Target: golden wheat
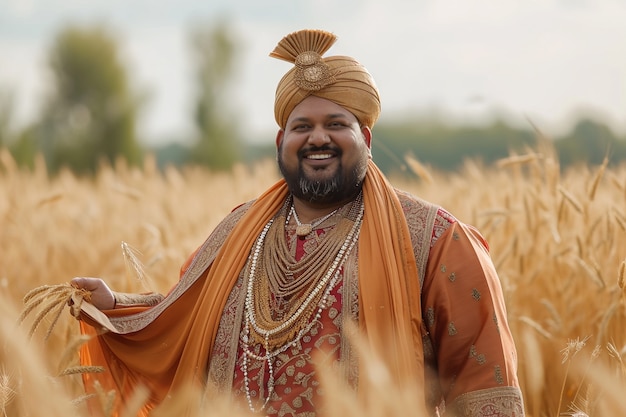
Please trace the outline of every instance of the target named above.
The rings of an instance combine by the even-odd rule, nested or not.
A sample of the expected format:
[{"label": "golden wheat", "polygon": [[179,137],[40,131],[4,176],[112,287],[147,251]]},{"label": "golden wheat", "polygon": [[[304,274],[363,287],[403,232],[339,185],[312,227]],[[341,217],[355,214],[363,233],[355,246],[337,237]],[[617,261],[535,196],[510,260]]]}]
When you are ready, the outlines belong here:
[{"label": "golden wheat", "polygon": [[594,200],[597,189],[598,186],[600,181],[603,177],[605,171],[607,167],[609,162],[608,157],[604,156],[603,162],[598,170],[598,171],[593,179],[592,184],[590,188],[589,194],[589,198],[590,200]]},{"label": "golden wheat", "polygon": [[[21,171],[5,150],[0,152],[0,245],[0,334],[4,343],[0,355],[0,409],[7,415],[87,416],[80,374],[99,370],[78,368],[76,350],[88,340],[79,337],[76,321],[68,311],[69,281],[74,276],[101,276],[117,291],[167,291],[175,284],[181,263],[199,246],[221,218],[240,203],[253,198],[279,178],[273,160],[252,167],[238,166],[228,173],[217,173],[195,167],[156,169],[154,160],[148,158],[142,168],[132,168],[121,162],[101,166],[94,179],[80,178],[65,170],[55,177],[49,177],[41,158],[33,171]],[[626,259],[626,166],[612,166],[605,161],[597,168],[578,167],[562,172],[553,149],[543,142],[537,147],[488,167],[472,160],[456,173],[446,174],[432,170],[419,163],[413,166],[422,181],[397,176],[390,179],[395,185],[446,208],[456,217],[478,227],[486,237],[503,286],[511,330],[518,344],[519,374],[528,417],[551,417],[579,412],[592,416],[626,415],[623,393],[626,389]],[[364,407],[330,375],[323,377],[334,406],[328,417],[373,416],[382,414],[405,414],[411,406],[409,390],[373,384],[369,403]],[[233,415],[248,415],[227,401],[200,408],[197,415]],[[180,399],[154,415],[176,415],[176,408],[196,397],[198,393],[180,393]],[[148,394],[140,390],[126,405],[125,416],[133,416]],[[97,396],[103,415],[109,412],[116,393],[99,391]],[[588,345],[571,345],[572,341],[594,341]],[[566,362],[562,364],[565,349],[570,349]],[[47,351],[40,350],[44,338]]]}]

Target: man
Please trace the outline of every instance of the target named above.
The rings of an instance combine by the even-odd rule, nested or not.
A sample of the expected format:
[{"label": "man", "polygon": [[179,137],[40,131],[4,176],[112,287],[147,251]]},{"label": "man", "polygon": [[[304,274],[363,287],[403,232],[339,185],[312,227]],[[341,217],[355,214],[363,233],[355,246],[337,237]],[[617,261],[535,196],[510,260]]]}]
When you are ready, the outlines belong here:
[{"label": "man", "polygon": [[[443,209],[393,188],[371,160],[372,129],[381,111],[377,86],[366,69],[350,56],[321,57],[335,43],[335,36],[325,31],[305,30],[286,35],[270,55],[296,64],[278,83],[274,114],[280,128],[276,137],[278,165],[284,178],[251,202],[238,207],[224,219],[182,268],[180,281],[167,296],[113,293],[99,278],[74,278],[73,285],[92,291],[92,303],[107,314],[111,330],[93,339],[81,352],[82,364],[107,365],[107,372],[97,379],[106,389],[115,389],[124,401],[139,384],[150,388],[151,397],[143,412],[167,400],[191,382],[231,392],[253,411],[271,415],[310,415],[320,411],[324,396],[318,380],[319,366],[338,365],[348,383],[360,388],[359,369],[366,365],[346,332],[354,321],[371,351],[385,363],[395,384],[422,387],[416,394],[425,411],[416,415],[443,414],[463,416],[522,416],[524,412],[516,374],[516,353],[506,316],[501,287],[489,255],[487,243],[475,229],[460,222]],[[80,326],[85,333],[94,333],[95,319],[85,316]],[[85,384],[92,385],[96,377],[87,374]]]}]

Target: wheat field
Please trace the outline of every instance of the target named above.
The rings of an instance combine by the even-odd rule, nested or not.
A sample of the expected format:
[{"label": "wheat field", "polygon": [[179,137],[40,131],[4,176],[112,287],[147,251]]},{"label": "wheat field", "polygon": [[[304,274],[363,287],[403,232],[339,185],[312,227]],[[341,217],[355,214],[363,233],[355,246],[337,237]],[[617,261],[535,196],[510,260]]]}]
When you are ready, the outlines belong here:
[{"label": "wheat field", "polygon": [[[626,166],[578,166],[563,172],[551,146],[545,144],[487,166],[471,159],[456,173],[439,173],[408,157],[405,165],[421,178],[397,175],[390,178],[395,185],[446,208],[456,217],[479,228],[486,237],[504,288],[510,323],[518,348],[520,380],[527,416],[626,416],[626,307],[625,303],[626,227]],[[249,167],[239,166],[224,174],[193,167],[159,171],[149,157],[142,168],[130,168],[120,161],[113,166],[102,165],[94,178],[80,178],[67,171],[51,178],[41,160],[32,171],[19,170],[7,151],[0,152],[0,337],[0,416],[86,416],[77,359],[77,349],[81,342],[77,323],[66,307],[37,321],[36,312],[21,320],[24,296],[34,288],[64,284],[75,276],[101,276],[117,291],[167,291],[177,281],[179,268],[189,254],[198,247],[221,218],[238,204],[254,197],[279,178],[273,160]],[[402,415],[414,408],[411,387],[393,387],[375,365],[368,373],[372,392],[366,404],[358,402],[329,372],[322,381],[329,385],[330,417]],[[245,415],[225,401],[197,414],[220,416]],[[104,416],[113,393],[99,393]],[[128,261],[129,255],[142,264],[140,271]],[[162,410],[158,415],[178,415],[176,410]],[[129,404],[126,415],[133,416],[133,404]]]}]

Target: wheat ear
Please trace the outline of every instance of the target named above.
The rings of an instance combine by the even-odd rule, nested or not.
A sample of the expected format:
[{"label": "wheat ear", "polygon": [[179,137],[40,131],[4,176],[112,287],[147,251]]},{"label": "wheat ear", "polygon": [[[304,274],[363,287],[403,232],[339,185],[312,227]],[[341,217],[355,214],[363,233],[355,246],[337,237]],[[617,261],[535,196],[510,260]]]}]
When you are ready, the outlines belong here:
[{"label": "wheat ear", "polygon": [[113,416],[113,412],[116,393],[115,389],[107,392],[97,380],[94,384],[94,389],[101,405],[104,416]]},{"label": "wheat ear", "polygon": [[74,399],[71,401],[72,405],[76,406],[82,403],[87,401],[88,399],[96,397],[95,396],[95,394],[86,394]]},{"label": "wheat ear", "polygon": [[81,335],[71,340],[64,350],[59,362],[60,369],[68,367],[73,360],[73,357],[82,345],[90,340],[92,337],[88,335]]},{"label": "wheat ear", "polygon": [[54,313],[53,320],[46,334],[45,339],[48,339],[65,305],[68,305],[69,301],[74,297],[75,303],[72,307],[75,312],[76,307],[79,309],[83,299],[89,299],[91,293],[83,289],[73,287],[69,284],[59,284],[57,285],[51,285],[35,288],[24,296],[25,306],[18,319],[18,323],[22,323],[29,314],[38,309],[29,332],[29,338],[33,335],[43,320],[48,315]]}]

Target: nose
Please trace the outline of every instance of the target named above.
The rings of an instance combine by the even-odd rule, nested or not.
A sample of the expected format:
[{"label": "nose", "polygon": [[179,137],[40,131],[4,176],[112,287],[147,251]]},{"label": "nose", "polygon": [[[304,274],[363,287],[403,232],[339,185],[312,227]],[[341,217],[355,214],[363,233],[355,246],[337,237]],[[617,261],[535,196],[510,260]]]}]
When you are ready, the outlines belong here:
[{"label": "nose", "polygon": [[308,140],[308,144],[319,147],[326,144],[330,143],[330,137],[326,131],[323,127],[317,126],[310,133]]}]

